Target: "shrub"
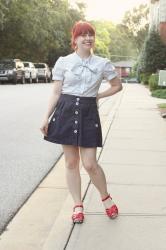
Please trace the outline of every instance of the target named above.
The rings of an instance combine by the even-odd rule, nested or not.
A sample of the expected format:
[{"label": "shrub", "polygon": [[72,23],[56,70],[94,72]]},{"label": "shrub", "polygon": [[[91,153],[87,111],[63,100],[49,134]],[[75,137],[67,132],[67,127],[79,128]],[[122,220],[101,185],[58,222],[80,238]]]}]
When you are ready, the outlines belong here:
[{"label": "shrub", "polygon": [[153,90],[152,92],[152,96],[155,97],[166,99],[166,89],[156,89],[158,90]]},{"label": "shrub", "polygon": [[149,84],[150,90],[155,90],[159,88],[158,83],[159,75],[157,74],[152,74],[149,78]]},{"label": "shrub", "polygon": [[149,83],[149,78],[151,74],[149,73],[141,73],[140,75],[140,79],[143,84],[148,85]]}]

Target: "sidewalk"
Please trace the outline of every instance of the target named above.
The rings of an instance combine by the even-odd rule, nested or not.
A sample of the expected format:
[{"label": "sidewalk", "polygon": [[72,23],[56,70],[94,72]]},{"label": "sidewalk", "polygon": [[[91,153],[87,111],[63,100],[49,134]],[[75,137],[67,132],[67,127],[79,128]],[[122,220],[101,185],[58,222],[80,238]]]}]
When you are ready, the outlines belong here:
[{"label": "sidewalk", "polygon": [[82,184],[82,190],[84,195],[85,221],[82,225],[72,225],[71,220],[72,201],[66,187],[64,171],[64,161],[63,157],[59,160],[58,165],[42,183],[8,226],[7,231],[2,234],[0,238],[0,250],[105,250],[109,249],[114,250],[166,250],[166,240],[166,141],[166,121],[161,117],[157,108],[155,100],[151,97],[149,92],[144,86],[135,84],[125,84],[123,91],[118,94],[118,99],[115,104],[113,109],[109,110],[109,101],[101,106],[102,122],[104,126],[103,133],[105,140],[103,149],[98,151],[99,162],[106,174],[109,191],[119,208],[120,212],[119,217],[114,220],[110,220],[104,213],[104,209],[98,193],[94,186],[89,182],[89,178],[85,171],[81,168]]}]

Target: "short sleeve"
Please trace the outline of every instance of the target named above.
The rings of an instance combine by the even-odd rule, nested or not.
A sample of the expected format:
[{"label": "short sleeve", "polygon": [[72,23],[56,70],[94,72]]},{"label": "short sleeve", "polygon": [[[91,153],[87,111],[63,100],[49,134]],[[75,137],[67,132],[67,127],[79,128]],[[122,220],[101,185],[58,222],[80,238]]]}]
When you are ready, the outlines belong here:
[{"label": "short sleeve", "polygon": [[107,60],[105,64],[103,76],[104,76],[104,79],[109,80],[111,80],[117,76],[118,76],[118,74],[115,69],[114,65],[108,60]]},{"label": "short sleeve", "polygon": [[63,80],[64,76],[64,70],[63,57],[59,57],[59,58],[56,62],[52,70],[52,80]]}]

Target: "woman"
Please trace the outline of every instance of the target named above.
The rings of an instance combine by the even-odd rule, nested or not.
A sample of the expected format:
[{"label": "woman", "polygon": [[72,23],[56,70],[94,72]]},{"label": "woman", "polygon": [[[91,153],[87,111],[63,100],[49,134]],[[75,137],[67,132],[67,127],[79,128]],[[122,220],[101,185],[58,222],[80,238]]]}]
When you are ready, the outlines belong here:
[{"label": "woman", "polygon": [[[42,125],[40,129],[44,135],[45,140],[55,143],[62,144],[65,158],[66,170],[66,176],[68,187],[74,202],[74,206],[72,218],[74,223],[82,223],[84,219],[83,206],[81,195],[81,182],[79,164],[81,158],[83,166],[88,173],[93,184],[95,185],[99,192],[108,217],[115,218],[118,214],[118,210],[107,190],[105,175],[102,169],[97,162],[96,157],[96,151],[97,147],[102,147],[102,137],[100,121],[97,107],[97,103],[99,99],[115,94],[123,88],[113,66],[108,59],[93,55],[93,50],[95,42],[95,30],[91,23],[79,21],[74,26],[72,30],[72,41],[73,53],[58,59],[53,69],[53,78],[54,84],[52,96],[49,103],[48,110],[46,114]],[[97,92],[104,77],[109,82],[110,87],[102,93]],[[49,122],[49,118],[52,114],[52,116]]]}]

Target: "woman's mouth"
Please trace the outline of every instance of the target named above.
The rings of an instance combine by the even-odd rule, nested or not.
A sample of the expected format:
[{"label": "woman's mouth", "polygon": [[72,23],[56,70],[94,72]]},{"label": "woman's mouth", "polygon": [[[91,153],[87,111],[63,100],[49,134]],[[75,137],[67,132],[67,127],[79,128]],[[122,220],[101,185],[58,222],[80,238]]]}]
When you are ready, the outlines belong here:
[{"label": "woman's mouth", "polygon": [[92,45],[92,42],[84,42],[84,44],[88,45]]}]

